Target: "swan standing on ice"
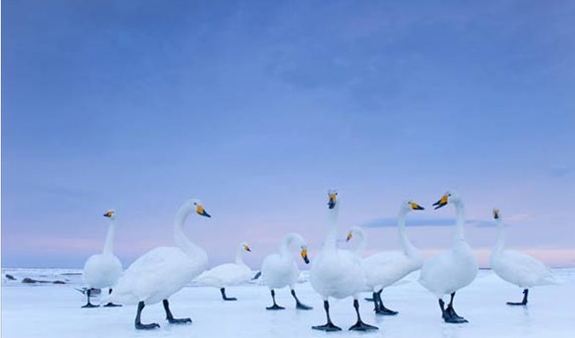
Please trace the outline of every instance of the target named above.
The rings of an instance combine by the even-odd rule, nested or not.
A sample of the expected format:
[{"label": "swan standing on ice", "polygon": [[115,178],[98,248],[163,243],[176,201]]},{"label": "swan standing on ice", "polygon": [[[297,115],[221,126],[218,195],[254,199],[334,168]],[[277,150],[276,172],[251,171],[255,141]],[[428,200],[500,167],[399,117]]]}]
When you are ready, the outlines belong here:
[{"label": "swan standing on ice", "polygon": [[505,249],[505,242],[504,225],[502,224],[500,214],[498,209],[493,209],[493,216],[496,222],[498,232],[496,245],[491,254],[490,264],[493,271],[502,279],[523,289],[523,298],[521,302],[507,302],[508,305],[527,305],[529,288],[536,286],[554,284],[556,281],[550,270],[540,261],[532,257],[517,251]]},{"label": "swan standing on ice", "polygon": [[[413,201],[406,201],[401,203],[398,218],[398,229],[400,242],[402,247],[402,251],[380,252],[362,259],[362,265],[364,269],[366,278],[366,284],[373,293],[374,307],[374,311],[380,315],[396,315],[397,312],[386,308],[381,299],[381,294],[383,289],[397,282],[412,272],[420,269],[423,263],[423,258],[419,251],[411,243],[406,234],[405,229],[406,215],[410,212],[416,210],[425,210],[419,204]],[[348,234],[348,240],[354,235],[350,232],[351,237]]]},{"label": "swan standing on ice", "polygon": [[[98,307],[98,305],[91,304],[90,297],[92,288],[109,288],[109,293],[112,292],[112,286],[117,282],[121,275],[123,270],[121,262],[113,253],[113,248],[115,233],[115,210],[109,210],[102,216],[109,218],[110,221],[103,250],[101,254],[97,254],[89,257],[84,266],[83,275],[84,280],[88,287],[86,291],[87,299],[87,304],[82,308],[89,308]],[[110,302],[105,305],[106,307],[121,306]]]},{"label": "swan standing on ice", "polygon": [[292,233],[285,236],[281,243],[279,253],[272,254],[266,257],[263,261],[261,271],[261,276],[265,285],[269,287],[273,301],[273,305],[265,309],[270,310],[282,310],[285,308],[277,305],[275,298],[275,289],[282,288],[286,286],[290,287],[292,295],[296,302],[296,308],[302,310],[309,310],[313,307],[301,303],[296,294],[294,287],[298,279],[300,272],[293,258],[293,251],[300,250],[300,255],[307,265],[309,261],[307,254],[307,246],[305,240],[298,234]]},{"label": "swan standing on ice", "polygon": [[362,331],[379,329],[377,327],[366,324],[361,320],[359,309],[358,294],[365,289],[365,278],[360,259],[354,252],[337,248],[337,217],[340,203],[337,199],[337,192],[330,190],[329,195],[328,209],[329,229],[327,237],[319,254],[314,260],[310,272],[310,282],[313,288],[324,299],[324,309],[326,313],[327,321],[326,325],[312,326],[313,329],[325,331],[338,331],[342,329],[333,324],[330,318],[329,311],[329,297],[341,299],[353,296],[353,303],[357,316],[357,322],[348,329]]},{"label": "swan standing on ice", "polygon": [[[464,204],[458,195],[454,192],[447,192],[433,205],[438,209],[448,204],[453,204],[456,210],[457,217],[456,222],[456,229],[453,244],[451,249],[432,258],[425,262],[421,270],[419,282],[423,286],[438,297],[440,307],[444,321],[448,323],[466,323],[468,321],[456,313],[453,306],[453,301],[456,291],[470,284],[476,277],[478,270],[477,262],[470,247],[464,238],[464,231],[463,227],[465,222],[464,211]],[[450,293],[451,299],[446,309],[442,297]]]},{"label": "swan standing on ice", "polygon": [[191,319],[187,318],[177,319],[173,317],[169,307],[168,297],[180,290],[195,277],[204,270],[207,264],[208,257],[205,251],[190,241],[183,231],[183,225],[188,215],[193,212],[200,216],[211,217],[205,210],[202,203],[196,199],[192,199],[185,202],[176,213],[174,232],[175,247],[158,247],[149,251],[132,263],[117,284],[111,298],[121,303],[128,304],[138,304],[137,313],[135,319],[135,329],[153,329],[159,327],[158,323],[142,324],[140,318],[143,307],[162,301],[168,322],[172,324],[178,324],[191,323]]},{"label": "swan standing on ice", "polygon": [[234,301],[238,298],[232,297],[227,297],[225,290],[226,287],[240,284],[248,281],[253,277],[251,269],[245,264],[242,257],[244,252],[251,252],[251,250],[247,243],[243,242],[239,246],[236,253],[235,263],[228,263],[217,266],[209,270],[204,272],[194,280],[199,284],[219,288],[221,293],[222,299],[225,301]]}]

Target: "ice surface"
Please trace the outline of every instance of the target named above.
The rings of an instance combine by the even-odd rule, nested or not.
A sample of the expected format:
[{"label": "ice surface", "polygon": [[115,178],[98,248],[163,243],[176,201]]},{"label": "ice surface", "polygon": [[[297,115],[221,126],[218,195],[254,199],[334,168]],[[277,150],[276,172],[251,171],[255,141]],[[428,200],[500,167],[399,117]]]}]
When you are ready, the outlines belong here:
[{"label": "ice surface", "polygon": [[[239,337],[260,338],[345,336],[350,337],[475,337],[573,337],[575,330],[575,314],[572,304],[575,299],[575,269],[553,270],[563,280],[563,284],[534,288],[530,293],[529,306],[525,308],[505,306],[505,301],[521,299],[521,290],[501,280],[490,271],[481,271],[475,282],[458,293],[455,304],[457,311],[471,322],[461,325],[446,324],[442,322],[436,300],[416,282],[417,274],[410,275],[404,283],[383,292],[385,306],[400,312],[396,317],[378,317],[373,314],[371,303],[361,301],[361,311],[365,322],[381,327],[378,332],[365,334],[346,331],[328,334],[310,330],[312,325],[323,324],[325,319],[321,301],[306,281],[306,274],[302,274],[302,283],[297,285],[298,295],[303,302],[316,308],[311,311],[295,311],[293,299],[286,288],[277,292],[278,303],[288,309],[281,311],[265,311],[271,302],[268,289],[255,283],[229,288],[228,296],[239,297],[237,302],[222,302],[218,289],[203,287],[186,287],[170,299],[173,313],[177,317],[192,317],[192,325],[176,326],[167,324],[161,304],[146,307],[143,313],[143,323],[158,322],[162,328],[151,332],[136,331],[132,326],[136,307],[81,309],[86,299],[73,288],[81,288],[81,277],[76,270],[5,269],[2,274],[11,273],[19,281],[8,281],[3,277],[2,300],[2,338],[25,337],[56,337],[60,338],[95,337]],[[332,302],[332,320],[345,330],[355,322],[355,316],[351,299]],[[43,284],[27,285],[19,283],[22,277],[51,280],[68,279],[66,285]]]}]

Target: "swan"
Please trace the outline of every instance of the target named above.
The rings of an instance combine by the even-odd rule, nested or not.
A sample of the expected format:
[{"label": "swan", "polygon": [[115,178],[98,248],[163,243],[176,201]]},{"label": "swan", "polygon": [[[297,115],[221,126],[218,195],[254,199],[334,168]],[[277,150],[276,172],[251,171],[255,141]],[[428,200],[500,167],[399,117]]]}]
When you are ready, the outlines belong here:
[{"label": "swan", "polygon": [[[121,262],[113,253],[113,247],[115,235],[115,210],[109,210],[102,216],[109,218],[109,225],[103,250],[101,254],[92,255],[85,263],[83,271],[83,278],[88,287],[86,291],[87,303],[82,308],[90,308],[99,307],[90,303],[91,290],[94,288],[98,289],[109,288],[109,293],[112,293],[112,286],[117,282],[121,275],[123,270]],[[104,307],[120,306],[109,301]]]},{"label": "swan", "polygon": [[244,252],[251,252],[251,250],[247,243],[243,242],[238,247],[235,258],[235,263],[228,263],[217,266],[209,270],[204,272],[196,278],[196,282],[201,285],[210,286],[219,288],[222,297],[224,301],[234,301],[238,298],[232,297],[227,297],[225,290],[226,287],[240,284],[249,281],[252,277],[252,271],[243,261],[242,257]]},{"label": "swan", "polygon": [[555,284],[557,281],[549,269],[540,261],[530,256],[514,250],[509,250],[505,249],[505,241],[504,226],[501,221],[500,213],[498,209],[493,209],[493,216],[497,225],[498,236],[496,244],[491,254],[490,263],[492,270],[502,279],[523,289],[523,298],[521,302],[507,302],[508,305],[527,305],[528,299],[529,288],[536,286]]},{"label": "swan", "polygon": [[152,329],[160,327],[157,323],[141,324],[141,313],[145,306],[157,303],[162,301],[168,322],[172,324],[178,324],[191,323],[191,319],[187,318],[177,319],[173,317],[169,307],[168,297],[180,290],[195,277],[205,269],[208,259],[206,252],[188,239],[183,230],[184,223],[189,214],[193,212],[200,216],[211,217],[205,210],[203,205],[198,199],[190,199],[183,204],[177,212],[174,224],[174,238],[176,246],[170,247],[157,247],[147,252],[132,263],[118,282],[112,294],[112,299],[124,304],[138,304],[135,322],[135,329]]},{"label": "swan", "polygon": [[323,246],[318,255],[314,260],[310,272],[310,282],[313,288],[323,299],[323,304],[327,319],[327,323],[324,325],[313,326],[312,329],[326,331],[338,331],[342,329],[332,323],[329,312],[329,297],[341,299],[353,296],[353,305],[355,309],[357,317],[357,322],[348,329],[362,331],[379,329],[376,326],[368,325],[361,320],[359,309],[358,294],[365,289],[365,278],[361,260],[356,253],[348,250],[339,249],[337,246],[337,217],[340,204],[337,198],[337,192],[333,191],[329,191],[328,212],[328,221],[330,228]]},{"label": "swan", "polygon": [[[367,287],[373,292],[374,306],[374,310],[376,314],[385,315],[395,315],[399,312],[385,308],[381,299],[381,294],[383,289],[397,282],[412,272],[420,269],[423,263],[423,258],[419,251],[411,243],[406,234],[405,229],[406,215],[410,212],[416,210],[424,210],[424,208],[414,201],[409,200],[401,203],[398,215],[398,229],[400,242],[402,247],[402,251],[390,251],[377,253],[362,259],[362,264],[365,273]],[[347,240],[350,240],[353,236],[353,232],[349,232]],[[358,228],[353,230],[357,232]],[[363,237],[363,234],[359,236]]]},{"label": "swan", "polygon": [[300,234],[290,233],[285,236],[282,241],[278,253],[271,254],[264,258],[261,269],[261,275],[264,285],[268,286],[272,297],[273,305],[265,309],[270,310],[282,310],[285,308],[277,305],[275,298],[275,289],[282,288],[286,286],[290,287],[292,295],[296,302],[296,308],[302,310],[309,310],[313,308],[300,302],[296,294],[294,287],[300,274],[300,272],[293,258],[292,252],[296,249],[300,250],[300,254],[305,263],[308,264],[309,260],[307,253],[307,244]]},{"label": "swan", "polygon": [[[455,226],[456,230],[453,242],[451,249],[432,258],[426,261],[421,269],[419,281],[421,285],[437,296],[443,319],[448,323],[464,323],[469,322],[464,318],[459,316],[455,311],[453,307],[453,301],[456,291],[470,284],[476,277],[478,270],[477,262],[470,247],[464,238],[464,204],[460,197],[454,192],[447,192],[433,205],[438,209],[448,204],[453,204],[456,210],[457,217]],[[450,294],[451,298],[447,308],[444,307],[445,304],[442,298],[445,294]]]}]

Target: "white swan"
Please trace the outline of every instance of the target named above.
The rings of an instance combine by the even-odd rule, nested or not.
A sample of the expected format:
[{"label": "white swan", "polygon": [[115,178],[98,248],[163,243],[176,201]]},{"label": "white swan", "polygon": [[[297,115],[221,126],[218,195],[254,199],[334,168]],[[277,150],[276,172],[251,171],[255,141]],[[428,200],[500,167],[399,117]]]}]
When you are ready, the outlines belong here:
[{"label": "white swan", "polygon": [[[92,288],[100,289],[109,288],[109,294],[112,290],[112,286],[116,284],[122,273],[123,269],[121,262],[113,253],[113,247],[115,235],[115,210],[108,210],[103,216],[109,218],[109,225],[103,250],[101,254],[92,255],[85,263],[83,271],[83,278],[88,287],[86,291],[87,299],[87,304],[81,307],[86,308],[98,307],[98,305],[94,305],[90,303],[90,297]],[[120,306],[110,302],[103,306]]]},{"label": "white swan", "polygon": [[530,256],[514,250],[505,250],[505,243],[504,224],[502,224],[500,214],[498,209],[494,209],[493,216],[496,222],[498,232],[496,244],[491,255],[490,264],[493,271],[502,279],[523,289],[523,298],[521,302],[507,302],[508,305],[527,305],[529,288],[536,286],[555,284],[557,281],[549,269],[540,261]]},{"label": "white swan", "polygon": [[294,288],[300,274],[300,272],[293,258],[293,251],[300,250],[300,254],[305,263],[309,263],[307,252],[307,245],[304,239],[299,234],[291,233],[284,237],[279,248],[279,253],[271,254],[264,258],[261,269],[261,275],[263,282],[270,290],[273,302],[272,306],[265,308],[268,310],[281,310],[285,308],[277,305],[275,298],[275,289],[282,288],[286,286],[290,286],[291,294],[296,302],[296,309],[309,310],[313,308],[300,302],[297,296]]},{"label": "white swan", "polygon": [[245,264],[242,257],[245,252],[251,252],[251,250],[247,243],[243,242],[239,246],[237,250],[234,263],[228,263],[219,265],[209,270],[204,272],[195,279],[198,284],[202,285],[215,287],[220,289],[221,295],[224,301],[234,301],[238,298],[232,297],[227,297],[225,290],[226,287],[240,284],[249,281],[253,276],[251,269]]},{"label": "white swan", "polygon": [[337,246],[337,217],[340,203],[337,199],[337,192],[329,191],[328,214],[328,221],[330,228],[326,239],[321,250],[316,258],[315,258],[310,271],[310,282],[313,288],[324,300],[324,309],[326,313],[327,321],[326,325],[312,326],[313,329],[325,331],[338,331],[342,329],[333,324],[330,318],[329,311],[329,297],[341,299],[353,296],[353,303],[357,316],[357,322],[348,329],[353,330],[359,330],[361,331],[379,329],[377,327],[366,324],[360,319],[358,296],[359,292],[363,291],[365,287],[365,278],[361,263],[361,259],[352,251],[339,249]]},{"label": "white swan", "polygon": [[[453,301],[456,291],[470,284],[476,277],[478,269],[477,261],[470,247],[464,238],[464,204],[458,195],[454,192],[448,192],[443,195],[439,201],[433,204],[438,209],[448,204],[453,204],[456,210],[457,217],[455,227],[456,229],[453,244],[451,249],[432,258],[425,262],[421,270],[419,282],[423,286],[438,297],[440,307],[444,321],[448,323],[464,323],[468,321],[462,317],[458,316],[453,307]],[[445,304],[442,298],[445,294],[450,294],[451,298],[447,308],[443,308]]]},{"label": "white swan", "polygon": [[204,270],[208,259],[206,252],[188,239],[183,230],[183,225],[188,215],[192,212],[205,217],[211,217],[205,210],[201,202],[195,198],[185,202],[176,213],[174,232],[175,247],[158,247],[149,251],[132,263],[118,282],[110,299],[126,304],[138,304],[135,325],[136,329],[151,329],[159,327],[158,323],[142,324],[140,318],[144,306],[157,303],[162,300],[168,322],[176,324],[192,322],[189,318],[175,319],[169,308],[168,297],[180,290],[195,277]]},{"label": "white swan", "polygon": [[405,229],[406,215],[413,210],[425,210],[420,205],[413,201],[404,201],[400,206],[398,217],[398,228],[400,243],[403,251],[386,251],[377,253],[362,259],[362,265],[364,269],[366,277],[366,283],[370,291],[373,291],[374,308],[375,314],[386,315],[396,315],[397,312],[386,308],[381,299],[381,294],[383,289],[397,282],[412,272],[420,269],[423,263],[423,258],[419,251],[415,248],[407,237]]}]

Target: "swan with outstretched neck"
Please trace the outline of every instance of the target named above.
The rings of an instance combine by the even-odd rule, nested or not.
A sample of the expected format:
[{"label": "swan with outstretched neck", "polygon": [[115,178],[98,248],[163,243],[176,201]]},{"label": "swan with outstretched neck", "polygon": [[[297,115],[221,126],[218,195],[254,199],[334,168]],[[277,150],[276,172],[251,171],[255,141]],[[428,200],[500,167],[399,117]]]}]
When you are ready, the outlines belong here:
[{"label": "swan with outstretched neck", "polygon": [[228,297],[226,294],[226,287],[237,285],[249,281],[253,276],[252,270],[243,262],[243,255],[251,250],[248,244],[242,241],[237,249],[234,263],[228,263],[219,265],[199,275],[195,280],[199,285],[215,287],[220,289],[221,296],[224,301],[234,301],[238,299],[234,297]]},{"label": "swan with outstretched neck", "polygon": [[298,298],[295,289],[295,285],[298,279],[300,272],[294,260],[294,252],[299,251],[302,258],[307,265],[310,262],[307,254],[307,244],[301,235],[294,233],[290,233],[284,237],[280,245],[279,252],[269,255],[264,258],[261,269],[261,275],[263,282],[270,290],[273,303],[272,306],[265,308],[268,310],[282,310],[286,308],[278,305],[275,298],[275,289],[282,288],[286,286],[290,286],[290,292],[296,303],[296,309],[303,310],[309,310],[313,307],[303,304]]},{"label": "swan with outstretched neck", "polygon": [[[402,251],[386,251],[377,253],[362,259],[362,265],[364,269],[366,278],[366,284],[373,297],[375,313],[381,315],[395,315],[398,313],[385,307],[382,301],[381,296],[383,289],[397,282],[412,272],[420,269],[423,263],[423,258],[419,251],[411,242],[407,236],[405,226],[407,213],[417,210],[425,210],[417,203],[411,200],[401,203],[398,215],[398,232]],[[358,233],[358,228],[354,228],[347,236],[348,241],[353,237],[354,231]],[[361,236],[363,237],[363,230]]]},{"label": "swan with outstretched neck", "polygon": [[[111,293],[113,287],[121,276],[123,269],[120,260],[114,255],[113,250],[116,226],[115,221],[116,214],[114,210],[108,210],[103,216],[109,219],[109,224],[104,246],[102,253],[90,256],[84,265],[83,274],[84,280],[88,287],[86,291],[87,302],[82,308],[90,308],[99,307],[90,302],[91,290],[108,288],[108,292]],[[109,301],[104,307],[109,307],[120,306]]]},{"label": "swan with outstretched neck", "polygon": [[342,329],[332,323],[330,316],[329,307],[329,297],[334,298],[341,299],[349,297],[353,297],[353,304],[357,318],[357,322],[348,329],[353,330],[363,331],[372,330],[378,330],[376,326],[369,325],[363,322],[360,317],[358,296],[365,288],[365,277],[360,258],[352,251],[337,248],[337,218],[340,205],[336,191],[331,191],[327,193],[329,197],[328,206],[328,218],[329,228],[327,236],[322,248],[313,263],[310,272],[310,282],[313,288],[322,298],[327,319],[327,323],[323,325],[313,326],[312,329],[326,331],[338,331]]},{"label": "swan with outstretched neck", "polygon": [[211,217],[205,210],[203,205],[198,199],[190,199],[183,204],[177,212],[174,224],[174,239],[176,246],[170,247],[158,247],[147,252],[130,265],[118,282],[110,299],[123,304],[138,304],[135,320],[135,329],[152,329],[160,327],[158,323],[145,324],[141,323],[141,313],[145,306],[162,302],[168,322],[172,324],[182,324],[191,323],[191,318],[178,319],[173,317],[169,305],[168,298],[180,290],[204,270],[208,261],[208,257],[205,251],[190,240],[184,232],[183,226],[188,216],[192,213],[205,217]]},{"label": "swan with outstretched neck", "polygon": [[505,232],[499,209],[494,209],[493,214],[497,227],[497,241],[490,258],[490,264],[493,271],[502,279],[523,289],[523,299],[519,302],[507,302],[508,305],[527,305],[529,289],[536,286],[548,285],[557,283],[556,279],[548,268],[540,261],[530,256],[514,250],[505,249]]},{"label": "swan with outstretched neck", "polygon": [[[455,231],[452,248],[432,258],[425,262],[421,270],[419,282],[424,287],[437,296],[443,319],[448,323],[465,323],[469,321],[458,315],[454,309],[453,302],[456,292],[462,288],[470,284],[476,277],[478,270],[478,265],[472,250],[464,238],[464,225],[465,221],[463,200],[454,192],[447,192],[433,205],[438,209],[448,204],[454,205],[456,212],[456,220]],[[446,295],[450,295],[451,298],[447,308],[442,298]]]}]

